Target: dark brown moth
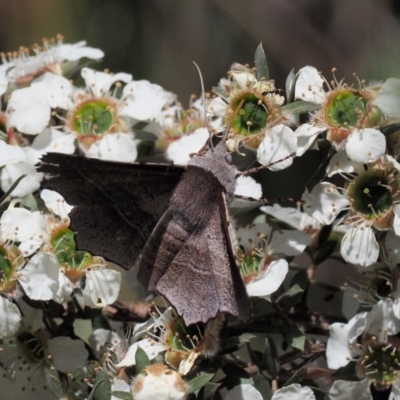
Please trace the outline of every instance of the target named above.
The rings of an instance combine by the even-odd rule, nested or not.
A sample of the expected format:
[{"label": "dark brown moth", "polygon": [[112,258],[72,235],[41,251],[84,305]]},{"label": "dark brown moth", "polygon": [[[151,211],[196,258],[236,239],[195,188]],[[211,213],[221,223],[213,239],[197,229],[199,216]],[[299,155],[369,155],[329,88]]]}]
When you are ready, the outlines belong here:
[{"label": "dark brown moth", "polygon": [[250,308],[245,286],[241,278],[229,232],[228,207],[234,196],[237,170],[229,161],[225,140],[221,140],[215,148],[211,148],[205,155],[192,158],[185,167],[165,164],[122,163],[54,153],[49,153],[43,156],[38,170],[45,173],[45,187],[55,190],[62,194],[68,203],[75,206],[70,215],[72,228],[77,232],[77,241],[79,248],[88,250],[128,269],[139,263],[138,279],[148,291],[160,293],[172,304],[188,325],[209,320],[216,317],[218,312],[228,313],[244,321],[249,319]]}]

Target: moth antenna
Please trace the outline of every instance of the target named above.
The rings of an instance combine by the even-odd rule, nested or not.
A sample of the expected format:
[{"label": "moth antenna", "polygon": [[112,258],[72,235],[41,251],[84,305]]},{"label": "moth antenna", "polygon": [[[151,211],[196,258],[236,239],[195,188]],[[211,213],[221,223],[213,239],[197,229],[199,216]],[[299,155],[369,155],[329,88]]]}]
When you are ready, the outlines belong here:
[{"label": "moth antenna", "polygon": [[206,112],[207,112],[206,107],[206,101],[205,92],[204,83],[201,71],[197,63],[193,61],[193,63],[195,66],[198,72],[200,80],[202,95],[202,99],[204,111],[204,117],[206,125],[207,128],[209,133],[209,137],[210,147],[212,148],[214,147],[211,138],[212,138],[212,134],[210,126],[208,120]]}]

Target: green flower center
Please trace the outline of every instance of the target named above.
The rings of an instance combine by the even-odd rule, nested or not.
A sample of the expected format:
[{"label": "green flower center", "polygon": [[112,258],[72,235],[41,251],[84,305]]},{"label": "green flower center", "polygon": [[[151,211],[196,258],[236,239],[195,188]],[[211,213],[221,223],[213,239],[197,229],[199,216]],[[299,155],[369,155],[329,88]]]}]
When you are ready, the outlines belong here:
[{"label": "green flower center", "polygon": [[363,214],[367,219],[374,219],[390,210],[392,205],[392,197],[386,177],[380,173],[372,172],[372,173],[361,176],[358,180],[354,181],[350,188],[350,195],[353,200],[353,205],[356,211]]},{"label": "green flower center", "polygon": [[195,326],[186,327],[182,319],[177,317],[169,326],[169,333],[167,339],[167,343],[170,348],[171,349],[185,352],[193,349],[197,346],[199,339],[199,333]]},{"label": "green flower center", "polygon": [[380,386],[387,386],[391,385],[393,381],[398,379],[400,368],[399,362],[400,356],[400,352],[398,349],[387,343],[369,343],[368,346],[363,346],[367,350],[361,362],[364,375],[369,379],[370,379]]},{"label": "green flower center", "polygon": [[101,134],[109,131],[113,124],[115,116],[114,115],[110,103],[104,100],[95,99],[82,103],[74,113],[72,123],[75,131],[82,135],[86,135]]},{"label": "green flower center", "polygon": [[328,103],[326,111],[327,111],[329,125],[343,127],[356,127],[365,115],[367,108],[368,100],[356,93],[351,91],[342,91],[332,97]]},{"label": "green flower center", "polygon": [[71,229],[66,229],[58,232],[52,239],[51,243],[54,249],[54,251],[60,264],[61,265],[69,269],[83,269],[87,267],[91,262],[93,257],[89,252],[76,250],[76,243],[74,239],[75,234]]},{"label": "green flower center", "polygon": [[13,269],[11,260],[7,253],[6,248],[5,250],[2,246],[0,249],[0,284],[4,284],[10,278]]},{"label": "green flower center", "polygon": [[267,264],[264,262],[264,258],[259,251],[254,251],[250,254],[246,253],[241,249],[239,249],[238,254],[240,269],[243,278],[245,283],[249,283],[255,280],[259,274]]},{"label": "green flower center", "polygon": [[266,127],[268,116],[268,112],[267,107],[260,98],[250,93],[246,93],[233,101],[230,108],[235,111],[243,100],[244,102],[239,112],[232,122],[232,128],[236,130],[239,135],[246,136],[256,134]]}]

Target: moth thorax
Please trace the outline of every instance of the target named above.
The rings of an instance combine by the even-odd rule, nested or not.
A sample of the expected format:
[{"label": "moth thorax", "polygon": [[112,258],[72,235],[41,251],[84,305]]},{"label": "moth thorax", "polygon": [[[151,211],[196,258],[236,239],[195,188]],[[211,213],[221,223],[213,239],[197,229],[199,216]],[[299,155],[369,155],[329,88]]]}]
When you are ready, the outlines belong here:
[{"label": "moth thorax", "polygon": [[224,189],[226,193],[228,198],[232,197],[234,193],[236,185],[236,176],[237,170],[235,166],[230,164],[226,162],[225,158],[205,157],[199,157],[191,159],[188,163],[188,167],[195,167],[206,171],[214,177],[220,184]]}]

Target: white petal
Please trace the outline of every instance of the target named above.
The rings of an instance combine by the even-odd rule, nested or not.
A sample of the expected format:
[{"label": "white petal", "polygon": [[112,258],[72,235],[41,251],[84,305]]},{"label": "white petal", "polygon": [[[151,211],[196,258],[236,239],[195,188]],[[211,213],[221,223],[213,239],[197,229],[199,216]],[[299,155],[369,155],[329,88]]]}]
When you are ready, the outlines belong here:
[{"label": "white petal", "polygon": [[391,231],[390,231],[386,234],[385,239],[385,246],[387,254],[387,258],[390,265],[391,266],[393,267],[400,263],[400,237],[396,234],[395,234]]},{"label": "white petal", "polygon": [[338,380],[334,381],[330,389],[329,394],[329,400],[347,400],[351,399],[364,400],[372,400],[373,398],[369,391],[370,381],[367,379],[360,381],[350,381]]},{"label": "white petal", "polygon": [[166,157],[170,160],[175,164],[185,165],[190,159],[190,154],[196,154],[203,148],[210,136],[207,128],[199,128],[189,135],[185,135],[180,138],[172,143],[168,148],[166,152]]},{"label": "white petal", "polygon": [[267,131],[257,150],[257,160],[263,165],[267,166],[269,169],[274,171],[283,169],[289,167],[293,161],[292,155],[295,156],[297,144],[297,139],[292,129],[284,125],[277,125]]},{"label": "white petal", "polygon": [[400,236],[400,204],[398,203],[393,205],[394,218],[393,225],[393,229],[396,235],[399,236]]},{"label": "white petal", "polygon": [[392,117],[400,118],[400,79],[390,78],[385,81],[380,90],[376,98],[374,99],[373,104],[377,106],[386,114]]},{"label": "white petal", "polygon": [[322,224],[327,225],[331,224],[337,216],[343,209],[347,208],[350,204],[349,200],[344,196],[330,183],[326,182],[318,183],[312,190],[310,194],[306,192],[303,196],[304,204],[304,208],[307,213]]},{"label": "white petal", "polygon": [[379,245],[376,239],[373,230],[369,227],[362,226],[358,227],[350,228],[342,239],[340,252],[342,256],[347,262],[365,267],[371,265],[377,261],[379,253]]},{"label": "white petal", "polygon": [[400,330],[400,321],[395,315],[393,305],[393,301],[388,298],[384,298],[374,305],[371,311],[368,313],[366,331],[372,335],[374,335],[381,341],[387,341],[387,335],[393,336],[397,334]]},{"label": "white petal", "polygon": [[299,384],[292,384],[282,388],[276,391],[270,400],[316,400],[313,391],[308,387],[304,387]]},{"label": "white petal", "polygon": [[385,153],[386,147],[386,140],[384,135],[379,130],[371,128],[366,128],[362,129],[357,129],[352,132],[347,141],[345,147],[347,154],[352,161],[365,164],[373,162],[377,160]]},{"label": "white petal", "polygon": [[66,134],[52,127],[48,127],[42,132],[38,135],[37,135],[32,143],[31,147],[36,150],[41,154],[49,152],[55,152],[67,154],[72,154],[75,150],[75,139],[74,135],[70,134]]},{"label": "white petal", "polygon": [[47,189],[43,189],[40,194],[41,199],[43,200],[47,208],[53,213],[61,217],[62,219],[67,218],[70,212],[74,207],[68,204],[65,200],[62,195],[55,191]]},{"label": "white petal", "polygon": [[175,99],[173,94],[164,90],[161,86],[151,83],[145,80],[138,81],[133,81],[126,85],[123,91],[124,98],[120,110],[120,115],[124,115],[139,120],[150,120],[156,118],[158,115],[166,105],[172,104]]},{"label": "white petal", "polygon": [[102,269],[100,270],[93,270],[86,273],[86,285],[83,294],[88,305],[92,307],[103,307],[114,302],[117,298],[119,293],[121,282],[121,276],[120,272],[109,269]]},{"label": "white petal", "polygon": [[337,369],[346,365],[349,363],[352,357],[352,354],[349,348],[349,343],[348,338],[350,327],[348,324],[340,323],[332,323],[329,328],[329,338],[327,344],[326,355],[327,359],[328,367],[332,369]]},{"label": "white petal", "polygon": [[260,207],[260,210],[276,218],[301,231],[308,231],[312,228],[319,229],[320,225],[317,220],[310,216],[306,213],[299,210],[295,208],[283,207],[278,204],[274,204],[271,206],[264,206]]},{"label": "white petal", "polygon": [[96,71],[92,69],[88,68],[82,68],[81,74],[85,81],[86,85],[91,91],[95,97],[99,97],[104,96],[108,93],[111,87],[115,82],[120,81],[127,83],[131,81],[132,77],[130,74],[120,73],[112,75],[112,74]]},{"label": "white petal", "polygon": [[236,181],[235,194],[236,195],[253,198],[254,199],[260,199],[262,196],[262,186],[251,177],[249,176],[239,176]]},{"label": "white petal", "polygon": [[283,254],[289,256],[296,256],[300,254],[304,251],[305,247],[311,243],[311,239],[309,236],[302,232],[291,230],[280,230],[274,232],[270,247],[269,248],[269,252],[275,254]]},{"label": "white petal", "polygon": [[73,284],[65,275],[64,269],[60,268],[59,270],[59,274],[58,278],[59,286],[57,291],[53,296],[53,300],[60,304],[69,298],[74,288]]},{"label": "white petal", "polygon": [[9,164],[3,167],[1,171],[1,175],[0,179],[1,183],[1,187],[4,192],[8,191],[11,187],[22,175],[26,175],[18,184],[16,188],[11,192],[12,196],[17,197],[23,197],[34,192],[39,189],[41,181],[43,177],[43,173],[37,172],[35,168],[31,163],[25,162],[19,162],[17,163]]},{"label": "white petal", "polygon": [[287,261],[283,259],[279,259],[279,260],[271,262],[266,270],[262,272],[260,276],[255,280],[247,284],[246,285],[246,290],[249,296],[265,296],[274,293],[279,287],[285,278],[287,274],[288,270],[288,265]]},{"label": "white petal", "polygon": [[18,280],[28,297],[34,300],[50,300],[57,293],[59,286],[59,267],[57,259],[55,255],[41,252],[32,257],[22,270],[20,272],[20,276]]},{"label": "white petal", "polygon": [[9,336],[15,333],[19,328],[21,319],[21,315],[19,310],[17,306],[4,297],[0,295],[0,335],[5,336]]},{"label": "white petal", "polygon": [[295,86],[295,99],[299,99],[307,101],[316,102],[314,103],[322,104],[326,98],[326,94],[323,88],[324,81],[318,72],[317,69],[311,66],[306,66],[299,70],[298,75]]},{"label": "white petal", "polygon": [[260,392],[253,386],[249,384],[239,384],[241,385],[236,386],[232,389],[228,391],[225,397],[225,400],[263,400],[263,398]]},{"label": "white petal", "polygon": [[57,108],[68,109],[70,104],[70,99],[72,92],[72,86],[69,80],[62,76],[47,72],[40,77],[36,80],[32,82],[31,87],[32,88],[45,99],[47,105],[52,108]]},{"label": "white petal", "polygon": [[104,52],[99,49],[87,46],[85,41],[81,41],[74,44],[64,44],[60,45],[57,49],[61,60],[76,61],[80,59],[85,57],[91,59],[99,59],[104,57]]},{"label": "white petal", "polygon": [[60,336],[47,341],[48,351],[52,357],[52,363],[57,370],[64,373],[74,373],[76,370],[85,366],[89,354],[85,347],[84,342],[78,339],[73,340],[69,337],[65,337]]},{"label": "white petal", "polygon": [[231,70],[229,75],[233,78],[232,79],[237,86],[236,90],[248,90],[250,86],[252,88],[257,81],[257,80],[254,74],[248,70],[243,70],[245,71],[239,70]]},{"label": "white petal", "polygon": [[137,148],[135,143],[127,134],[123,133],[117,133],[113,134],[107,134],[100,140],[91,145],[89,149],[86,153],[87,157],[97,158],[106,160],[126,162],[134,162],[137,157]]},{"label": "white petal", "polygon": [[308,123],[304,123],[297,128],[295,132],[294,132],[297,138],[297,147],[296,156],[301,157],[314,142],[318,135],[323,132],[328,128],[324,125],[313,125]]},{"label": "white petal", "polygon": [[352,173],[357,172],[361,173],[364,172],[363,163],[355,163],[350,160],[346,151],[339,151],[333,155],[329,162],[329,165],[327,169],[327,173],[329,177],[330,177],[337,173]]},{"label": "white petal", "polygon": [[120,368],[135,365],[136,363],[135,357],[136,353],[138,347],[141,347],[145,351],[148,356],[150,360],[154,359],[159,353],[166,350],[167,346],[163,345],[162,343],[156,342],[150,339],[146,338],[139,341],[130,346],[128,351],[124,358],[121,362],[116,365],[117,368]]},{"label": "white petal", "polygon": [[8,128],[14,127],[19,131],[28,134],[37,134],[43,131],[49,122],[51,108],[41,90],[31,86],[26,88],[15,90],[12,93],[8,104],[7,111],[8,116],[7,123]]},{"label": "white petal", "polygon": [[29,211],[25,209],[21,208],[13,208],[5,211],[1,217],[0,221],[1,239],[3,243],[8,240],[22,242],[31,238],[35,234],[39,227],[38,223],[34,215]]},{"label": "white petal", "polygon": [[0,140],[0,167],[12,163],[20,162],[21,161],[25,161],[26,157],[24,152],[19,146],[15,146],[9,145],[2,140]]}]

